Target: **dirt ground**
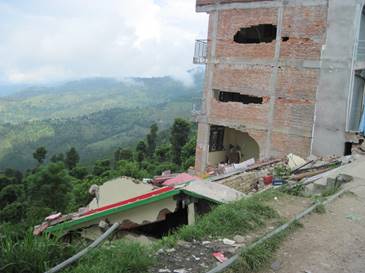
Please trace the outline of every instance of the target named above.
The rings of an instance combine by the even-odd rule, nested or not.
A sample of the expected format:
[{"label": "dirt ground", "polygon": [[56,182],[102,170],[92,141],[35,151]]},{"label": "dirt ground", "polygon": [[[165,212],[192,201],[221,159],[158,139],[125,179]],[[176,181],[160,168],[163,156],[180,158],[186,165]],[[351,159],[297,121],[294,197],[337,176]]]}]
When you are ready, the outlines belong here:
[{"label": "dirt ground", "polygon": [[[151,273],[158,272],[195,272],[193,273],[205,272],[214,267],[218,262],[212,255],[213,252],[220,251],[228,258],[229,258],[239,251],[240,244],[234,246],[226,245],[221,240],[213,240],[210,238],[206,238],[206,242],[197,241],[191,242],[182,242],[173,248],[174,249],[160,250],[156,255],[159,263],[148,271]],[[281,195],[264,203],[272,207],[278,212],[280,216],[290,219],[296,214],[309,207],[311,203],[310,199],[285,195]],[[245,236],[244,244],[248,245],[257,238],[274,229],[278,223],[267,223],[266,227],[255,232]]]},{"label": "dirt ground", "polygon": [[353,193],[347,193],[326,207],[326,214],[318,214],[314,213],[306,217],[301,221],[304,227],[288,237],[283,243],[276,254],[270,269],[266,270],[262,272],[289,273],[352,273],[365,273],[365,184],[357,184],[356,188],[351,189]]}]

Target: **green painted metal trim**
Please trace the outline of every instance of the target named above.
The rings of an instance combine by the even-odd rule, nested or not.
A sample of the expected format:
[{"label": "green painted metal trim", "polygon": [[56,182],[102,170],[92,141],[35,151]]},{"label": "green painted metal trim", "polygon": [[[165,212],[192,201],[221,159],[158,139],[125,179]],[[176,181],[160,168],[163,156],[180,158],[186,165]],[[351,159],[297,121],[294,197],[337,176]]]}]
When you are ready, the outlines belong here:
[{"label": "green painted metal trim", "polygon": [[53,232],[61,230],[63,231],[68,229],[76,225],[77,225],[103,217],[113,214],[121,212],[137,207],[144,205],[161,200],[168,198],[175,195],[179,194],[181,191],[179,188],[178,190],[174,190],[160,194],[160,195],[153,196],[150,198],[134,202],[135,203],[126,204],[126,205],[114,208],[108,210],[93,214],[80,218],[81,219],[72,220],[53,226],[50,227],[46,229],[46,232]]},{"label": "green painted metal trim", "polygon": [[197,193],[186,190],[182,188],[181,189],[177,189],[154,196],[147,199],[142,200],[122,206],[114,208],[108,210],[82,217],[79,219],[72,220],[53,226],[47,228],[45,232],[50,233],[58,231],[65,231],[69,229],[74,226],[87,222],[103,217],[113,214],[121,212],[137,207],[165,199],[178,194],[183,193],[189,196],[197,198],[204,199],[210,201],[214,203],[220,204],[222,203],[218,201]]}]

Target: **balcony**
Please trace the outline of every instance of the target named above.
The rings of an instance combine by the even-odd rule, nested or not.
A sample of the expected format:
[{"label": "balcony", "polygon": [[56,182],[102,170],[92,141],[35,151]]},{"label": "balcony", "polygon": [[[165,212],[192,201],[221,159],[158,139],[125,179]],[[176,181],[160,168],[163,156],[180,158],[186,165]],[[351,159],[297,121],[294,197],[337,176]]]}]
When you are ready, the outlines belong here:
[{"label": "balcony", "polygon": [[195,47],[193,61],[194,64],[206,64],[207,62],[208,49],[208,45],[207,40],[201,40],[201,39],[195,41]]}]

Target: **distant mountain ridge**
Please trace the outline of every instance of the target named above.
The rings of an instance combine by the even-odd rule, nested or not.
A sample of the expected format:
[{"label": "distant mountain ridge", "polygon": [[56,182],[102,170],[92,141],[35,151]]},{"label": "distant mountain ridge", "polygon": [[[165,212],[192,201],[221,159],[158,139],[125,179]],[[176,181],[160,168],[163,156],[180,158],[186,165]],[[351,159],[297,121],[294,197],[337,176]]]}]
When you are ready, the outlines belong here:
[{"label": "distant mountain ridge", "polygon": [[111,157],[114,150],[119,147],[125,147],[133,145],[146,134],[150,125],[155,121],[162,130],[168,128],[176,117],[191,118],[192,103],[198,103],[201,95],[204,75],[202,71],[193,71],[193,84],[188,86],[170,77],[148,78],[133,78],[123,81],[106,78],[88,79],[70,82],[54,87],[32,87],[0,99],[0,170],[10,167],[22,170],[33,167],[36,163],[32,156],[33,151],[40,146],[45,146],[48,151],[48,158],[57,153],[64,152],[72,146],[76,147],[84,163],[92,162],[103,157]]},{"label": "distant mountain ridge", "polygon": [[16,92],[11,95],[0,98],[0,123],[18,123],[31,120],[40,120],[52,118],[65,118],[81,116],[106,109],[122,107],[123,108],[132,108],[143,105],[145,106],[158,104],[181,97],[192,96],[198,96],[202,88],[203,76],[203,72],[194,70],[190,72],[193,79],[192,86],[187,86],[182,82],[170,77],[140,78],[129,78],[121,81],[110,78],[91,78],[68,82],[60,85],[47,87],[41,86],[28,87],[24,90]]}]

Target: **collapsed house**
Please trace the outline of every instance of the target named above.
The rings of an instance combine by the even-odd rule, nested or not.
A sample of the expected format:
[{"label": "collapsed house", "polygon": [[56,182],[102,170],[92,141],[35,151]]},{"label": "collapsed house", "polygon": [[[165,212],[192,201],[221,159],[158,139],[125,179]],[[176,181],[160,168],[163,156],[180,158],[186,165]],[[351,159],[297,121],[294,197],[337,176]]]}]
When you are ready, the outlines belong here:
[{"label": "collapsed house", "polygon": [[114,223],[120,223],[120,231],[148,234],[155,237],[159,237],[167,233],[172,229],[185,224],[194,224],[195,220],[195,215],[203,214],[209,211],[212,205],[238,200],[244,196],[244,194],[226,186],[215,183],[210,183],[200,180],[196,180],[174,186],[164,186],[157,188],[149,184],[144,184],[130,178],[124,177],[108,181],[101,186],[92,186],[90,191],[95,197],[86,208],[80,208],[78,212],[65,215],[58,213],[48,217],[45,220],[41,225],[35,227],[34,232],[37,235],[43,232],[52,233],[60,231],[69,234],[80,231],[82,237],[93,240],[99,236]]},{"label": "collapsed house", "polygon": [[196,11],[209,13],[208,40],[196,40],[194,64],[206,64],[205,84],[201,106],[195,113],[198,121],[198,134],[195,170],[202,174],[208,166],[216,166],[220,163],[237,163],[251,158],[262,159],[285,156],[289,151],[305,158],[312,154],[317,156],[350,154],[352,144],[364,141],[357,134],[364,131],[364,114],[365,24],[364,1],[326,0],[297,1],[261,0],[196,0]]}]

